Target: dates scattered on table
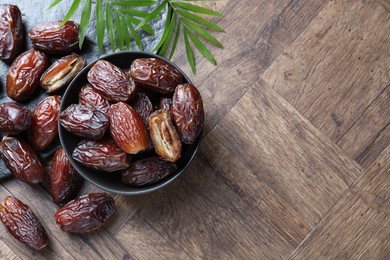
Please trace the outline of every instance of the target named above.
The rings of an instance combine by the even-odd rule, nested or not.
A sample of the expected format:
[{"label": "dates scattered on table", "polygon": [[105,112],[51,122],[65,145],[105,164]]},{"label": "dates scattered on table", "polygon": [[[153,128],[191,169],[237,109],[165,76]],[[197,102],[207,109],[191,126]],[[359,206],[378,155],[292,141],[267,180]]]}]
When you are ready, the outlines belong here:
[{"label": "dates scattered on table", "polygon": [[[62,98],[59,94],[87,63],[80,55],[72,53],[78,47],[79,27],[77,23],[69,21],[60,27],[61,20],[38,25],[29,30],[29,37],[34,48],[19,54],[23,40],[22,16],[18,7],[14,5],[0,4],[0,60],[13,61],[6,77],[6,90],[8,97],[20,103],[32,99],[40,86],[50,95],[39,102],[32,111],[21,104],[14,102],[7,102],[0,104],[0,130],[6,134],[0,143],[0,152],[5,165],[18,180],[30,184],[37,184],[44,180],[46,172],[38,151],[47,151],[58,135],[58,122],[66,130],[75,135],[76,140],[80,141],[72,152],[72,159],[83,166],[96,170],[96,174],[109,174],[130,187],[141,187],[155,184],[174,173],[183,162],[180,161],[186,148],[198,140],[204,125],[204,113],[201,95],[194,85],[186,83],[181,72],[165,60],[156,58],[140,58],[133,61],[123,68],[104,60],[97,61],[90,69],[87,76],[88,84],[83,86],[78,94],[78,104],[72,104],[60,113]],[[72,164],[64,149],[60,147],[54,153],[49,174],[51,195],[54,202],[61,207],[54,215],[56,222],[62,231],[79,233],[90,232],[99,228],[111,218],[116,211],[115,200],[107,193],[91,193],[74,199],[80,189],[83,180]],[[42,225],[26,204],[13,197],[7,196],[0,205],[0,219],[13,237],[39,251],[48,244],[48,237]],[[57,60],[49,67],[49,60],[46,54],[55,55]]]},{"label": "dates scattered on table", "polygon": [[2,222],[12,236],[21,242],[37,250],[40,250],[47,246],[48,242],[48,237],[46,232],[44,228],[40,222],[36,217],[29,207],[21,201],[11,196],[7,196],[0,204],[0,218]]}]

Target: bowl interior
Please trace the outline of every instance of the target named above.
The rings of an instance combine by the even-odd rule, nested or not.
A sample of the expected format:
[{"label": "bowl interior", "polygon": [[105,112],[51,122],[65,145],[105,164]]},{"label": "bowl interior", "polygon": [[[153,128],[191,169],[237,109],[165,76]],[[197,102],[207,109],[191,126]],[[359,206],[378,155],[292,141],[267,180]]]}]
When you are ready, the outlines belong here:
[{"label": "bowl interior", "polygon": [[[119,173],[109,173],[88,168],[73,160],[72,153],[82,138],[76,136],[65,130],[59,123],[59,133],[60,141],[65,152],[72,164],[83,177],[100,188],[113,192],[128,195],[134,195],[141,194],[153,191],[163,187],[171,182],[181,174],[193,159],[200,144],[202,134],[200,134],[197,140],[194,144],[190,145],[183,144],[181,157],[176,163],[177,167],[177,171],[171,175],[157,183],[143,187],[131,187],[126,185],[121,182]],[[141,52],[120,52],[100,58],[114,64],[122,69],[129,69],[132,62],[138,58],[157,58],[162,59],[168,62],[180,71],[183,74],[185,83],[191,83],[188,77],[174,64],[157,55]],[[88,71],[96,61],[95,61],[83,69],[73,80],[69,85],[63,97],[60,109],[61,112],[66,109],[69,105],[78,103],[78,97],[80,89],[86,84],[88,83],[87,78]]]}]

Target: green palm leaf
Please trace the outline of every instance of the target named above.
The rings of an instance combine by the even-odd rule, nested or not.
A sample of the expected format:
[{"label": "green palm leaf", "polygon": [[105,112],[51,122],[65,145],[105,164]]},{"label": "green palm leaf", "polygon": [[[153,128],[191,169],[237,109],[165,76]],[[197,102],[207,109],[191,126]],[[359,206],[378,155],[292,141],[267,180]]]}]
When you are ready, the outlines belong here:
[{"label": "green palm leaf", "polygon": [[74,0],[70,8],[65,16],[65,17],[60,25],[60,27],[64,25],[74,14],[78,8],[80,4],[80,0]]},{"label": "green palm leaf", "polygon": [[92,0],[85,0],[84,5],[81,16],[80,23],[79,43],[79,48],[81,49],[85,38],[86,30],[88,26],[90,19],[92,4]]},{"label": "green palm leaf", "polygon": [[184,31],[184,35],[185,45],[187,57],[188,60],[193,73],[196,74],[196,71],[195,62],[192,49],[190,43],[188,39],[188,36],[186,32],[189,32],[185,30]]},{"label": "green palm leaf", "polygon": [[219,17],[223,17],[224,15],[218,12],[212,10],[208,8],[202,7],[195,5],[177,1],[171,1],[172,5],[176,7],[177,7],[190,11],[203,14],[215,16]]},{"label": "green palm leaf", "polygon": [[104,25],[104,12],[102,2],[102,0],[97,0],[96,3],[96,28],[98,47],[100,52],[102,52],[103,47],[104,35],[105,26]]}]

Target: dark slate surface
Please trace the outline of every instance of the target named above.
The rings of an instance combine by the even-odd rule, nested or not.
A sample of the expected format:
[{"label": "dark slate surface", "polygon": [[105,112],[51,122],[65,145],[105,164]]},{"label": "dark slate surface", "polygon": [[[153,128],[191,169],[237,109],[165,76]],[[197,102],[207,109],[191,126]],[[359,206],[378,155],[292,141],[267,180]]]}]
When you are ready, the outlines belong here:
[{"label": "dark slate surface", "polygon": [[[50,10],[46,10],[52,1],[32,0],[28,0],[8,1],[0,0],[0,4],[12,4],[16,5],[20,8],[22,15],[24,27],[25,42],[21,52],[25,51],[31,48],[31,43],[27,36],[27,31],[37,24],[52,21],[61,20],[65,15],[70,6],[73,1],[69,1],[65,0]],[[99,53],[96,43],[96,36],[94,32],[96,25],[94,19],[95,15],[93,10],[89,27],[87,31],[86,38],[83,48],[78,51],[87,61],[89,63],[105,55],[112,53],[109,43],[108,38],[105,39],[103,53]],[[164,23],[164,18],[158,21],[152,22],[151,26],[155,29],[157,35],[149,35],[145,33],[141,33],[144,50],[150,53],[162,35]],[[0,103],[12,101],[6,94],[5,87],[6,75],[10,65],[0,61]],[[40,88],[33,99],[23,103],[25,105],[31,109],[45,97],[47,96]],[[54,144],[41,154],[43,161],[48,161],[57,147],[59,146],[59,139]],[[2,160],[0,160],[0,182],[12,177],[9,171],[5,166]],[[81,11],[81,7],[73,17],[72,20],[79,22]],[[138,50],[134,43],[132,45],[131,50]],[[24,139],[27,139],[26,134],[19,136]],[[50,57],[52,63],[57,57]],[[1,138],[5,135],[2,131],[0,133]],[[57,94],[63,95],[64,89],[63,91]]]}]

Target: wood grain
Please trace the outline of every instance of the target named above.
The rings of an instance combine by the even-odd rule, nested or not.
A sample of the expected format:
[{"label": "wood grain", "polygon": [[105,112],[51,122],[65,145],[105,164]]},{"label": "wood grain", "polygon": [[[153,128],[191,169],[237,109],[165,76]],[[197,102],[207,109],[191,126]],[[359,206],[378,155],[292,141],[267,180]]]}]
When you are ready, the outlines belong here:
[{"label": "wood grain", "polygon": [[390,168],[390,146],[383,153],[367,170],[359,179],[348,191],[298,248],[292,255],[292,259],[359,259],[390,259],[390,253],[390,180],[389,176]]},{"label": "wood grain", "polygon": [[[315,18],[300,38],[293,43],[266,72],[264,79],[282,96],[336,143],[349,142],[343,138],[354,140],[354,149],[349,148],[349,153],[353,150],[363,152],[366,147],[375,140],[376,135],[380,133],[390,120],[390,113],[382,113],[379,124],[369,124],[363,129],[356,130],[355,126],[365,124],[363,114],[368,110],[374,110],[374,108],[369,108],[381,94],[385,93],[383,97],[388,104],[387,90],[390,79],[389,69],[390,59],[390,13],[372,1],[333,1]],[[372,159],[365,159],[371,162],[378,153],[374,153]],[[382,29],[378,30],[378,24],[380,24]],[[361,155],[351,155],[356,158]],[[381,105],[375,109],[381,109]],[[388,138],[385,142],[389,142]]]}]

